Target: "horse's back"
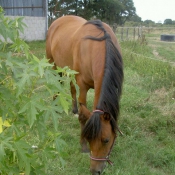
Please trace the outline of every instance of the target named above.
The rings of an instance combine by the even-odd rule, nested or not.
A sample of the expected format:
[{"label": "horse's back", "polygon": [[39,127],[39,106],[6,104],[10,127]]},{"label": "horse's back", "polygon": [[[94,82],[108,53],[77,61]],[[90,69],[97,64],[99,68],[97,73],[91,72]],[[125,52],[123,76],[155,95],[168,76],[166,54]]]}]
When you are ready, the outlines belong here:
[{"label": "horse's back", "polygon": [[[53,22],[48,31],[47,39],[46,44],[46,49],[47,57],[50,58],[50,62],[54,62],[56,65],[61,67],[68,66],[72,69],[76,70],[80,74],[76,77],[80,77],[81,81],[83,81],[88,87],[93,88],[95,83],[101,86],[101,84],[104,72],[106,49],[106,44],[105,40],[100,41],[96,41],[89,39],[85,38],[89,36],[99,38],[104,36],[104,32],[101,31],[96,25],[89,23],[86,24],[86,20],[80,17],[74,16],[65,16],[60,18]],[[112,41],[119,51],[120,49],[116,38],[111,28],[105,23],[103,23],[104,28],[111,37]]]},{"label": "horse's back", "polygon": [[47,58],[49,58],[51,63],[52,62],[54,61],[56,65],[61,67],[68,66],[73,69],[72,64],[73,66],[72,45],[74,44],[74,40],[73,42],[72,37],[79,27],[81,27],[85,22],[86,24],[86,20],[80,17],[69,15],[71,16],[67,16],[61,17],[54,21],[50,27],[47,34],[46,46],[46,50]]},{"label": "horse's back", "polygon": [[[75,32],[73,36],[73,40],[76,41],[73,46],[73,50],[74,68],[77,72],[80,72],[81,78],[90,88],[94,88],[94,84],[98,84],[100,87],[103,77],[105,64],[106,54],[106,41],[104,40],[100,41],[96,41],[91,39],[88,39],[88,37],[100,38],[104,36],[104,32],[97,28],[97,26],[93,24],[88,24],[83,25]],[[120,53],[120,48],[117,40],[115,35],[110,27],[110,26],[105,23],[103,23],[103,25],[105,29],[110,36],[112,41],[116,47],[119,51]]]}]

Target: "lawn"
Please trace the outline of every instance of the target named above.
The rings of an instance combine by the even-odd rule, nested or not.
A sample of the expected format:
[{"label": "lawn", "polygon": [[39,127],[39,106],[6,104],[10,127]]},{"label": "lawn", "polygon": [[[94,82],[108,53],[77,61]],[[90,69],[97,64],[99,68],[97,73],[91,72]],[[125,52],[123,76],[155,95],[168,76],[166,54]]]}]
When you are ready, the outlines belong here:
[{"label": "lawn", "polygon": [[[124,135],[124,136],[119,135],[117,139],[111,155],[111,159],[114,163],[114,166],[107,165],[103,175],[175,175],[175,109],[175,57],[175,43],[165,43],[158,41],[158,35],[154,35],[152,40],[150,36],[146,38],[146,42],[141,44],[137,41],[124,41],[120,42],[122,50],[124,65],[124,70],[125,78],[123,88],[123,93],[121,101],[121,112],[119,122],[119,126]],[[49,169],[47,173],[49,175],[85,175],[90,174],[89,169],[90,162],[88,154],[84,154],[80,152],[80,147],[79,143],[80,131],[79,123],[77,117],[72,114],[70,109],[69,115],[63,114],[62,118],[58,120],[59,126],[59,130],[62,134],[62,138],[67,144],[64,149],[65,153],[63,157],[65,164],[62,165],[59,158],[48,162]],[[32,52],[39,57],[45,55],[45,42],[41,41],[42,42],[33,42],[29,43]],[[88,95],[88,105],[89,109],[92,109],[93,97],[94,92],[91,89]]]}]

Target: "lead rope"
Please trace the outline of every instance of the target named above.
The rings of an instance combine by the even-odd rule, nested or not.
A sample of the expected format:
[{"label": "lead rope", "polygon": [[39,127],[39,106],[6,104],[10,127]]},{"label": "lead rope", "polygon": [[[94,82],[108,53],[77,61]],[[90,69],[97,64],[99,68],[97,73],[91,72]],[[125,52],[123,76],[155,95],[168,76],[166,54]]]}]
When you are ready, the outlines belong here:
[{"label": "lead rope", "polygon": [[117,124],[117,129],[119,133],[123,136],[124,134],[123,133],[119,128]]}]

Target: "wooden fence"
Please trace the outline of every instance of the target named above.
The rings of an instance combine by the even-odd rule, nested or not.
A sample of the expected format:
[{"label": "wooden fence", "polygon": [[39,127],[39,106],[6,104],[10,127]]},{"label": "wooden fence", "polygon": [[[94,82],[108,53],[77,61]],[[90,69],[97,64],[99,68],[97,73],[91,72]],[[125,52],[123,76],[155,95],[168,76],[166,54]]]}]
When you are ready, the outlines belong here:
[{"label": "wooden fence", "polygon": [[113,31],[117,34],[115,35],[119,35],[120,39],[120,40],[124,41],[122,40],[135,40],[141,38],[143,34],[142,31],[142,27],[119,27],[115,30],[117,31]]},{"label": "wooden fence", "polygon": [[151,35],[155,34],[159,35],[164,34],[175,34],[175,26],[173,27],[146,27],[142,26],[138,27],[115,27],[115,25],[111,26],[114,32],[118,38],[119,39],[122,41],[127,40],[135,40],[143,38],[145,35],[146,34],[153,34]]}]

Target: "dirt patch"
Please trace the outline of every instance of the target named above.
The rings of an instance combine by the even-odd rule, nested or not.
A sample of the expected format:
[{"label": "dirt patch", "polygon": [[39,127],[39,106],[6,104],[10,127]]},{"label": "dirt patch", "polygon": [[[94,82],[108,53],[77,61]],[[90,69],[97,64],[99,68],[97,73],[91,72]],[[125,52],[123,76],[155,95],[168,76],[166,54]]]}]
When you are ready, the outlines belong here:
[{"label": "dirt patch", "polygon": [[154,48],[153,52],[154,56],[158,57],[159,55],[159,54]]},{"label": "dirt patch", "polygon": [[159,54],[155,48],[153,50],[153,54],[156,58],[157,59],[161,60],[161,61],[170,63],[172,66],[175,66],[175,62],[172,62],[168,61],[159,55]]}]

